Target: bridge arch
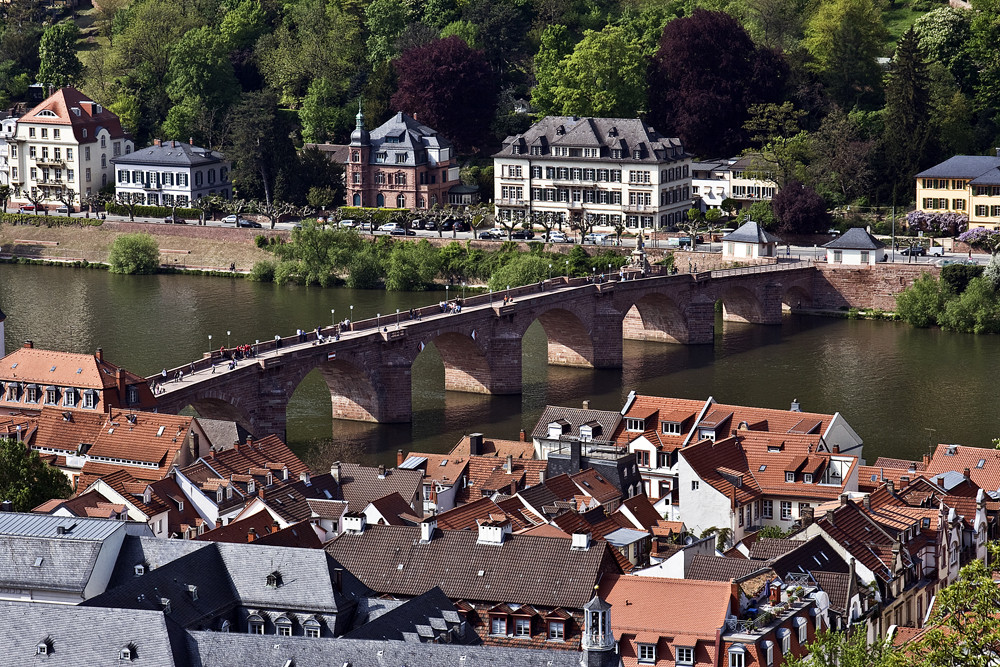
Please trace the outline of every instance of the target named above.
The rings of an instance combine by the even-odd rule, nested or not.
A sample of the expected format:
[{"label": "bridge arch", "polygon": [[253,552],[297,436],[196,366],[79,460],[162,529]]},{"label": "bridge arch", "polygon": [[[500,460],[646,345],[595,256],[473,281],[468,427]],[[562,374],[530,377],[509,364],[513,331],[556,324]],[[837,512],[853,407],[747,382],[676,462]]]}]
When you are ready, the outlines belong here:
[{"label": "bridge arch", "polygon": [[255,431],[256,422],[251,416],[251,411],[241,405],[239,399],[234,400],[229,396],[224,396],[215,392],[207,392],[188,401],[186,405],[181,407],[178,413],[185,408],[189,407],[195,411],[200,418],[207,419],[236,422],[250,431]]},{"label": "bridge arch", "polygon": [[595,364],[594,338],[589,326],[576,314],[566,308],[554,307],[539,313],[532,322],[526,322],[529,327],[536,319],[542,327],[547,337],[547,353],[549,365],[554,365],[593,368]]},{"label": "bridge arch", "polygon": [[783,310],[797,310],[803,308],[810,308],[812,305],[812,296],[810,291],[801,285],[790,285],[783,291],[782,298],[782,302]]},{"label": "bridge arch", "polygon": [[623,335],[625,339],[656,341],[674,343],[687,343],[689,336],[687,319],[684,312],[675,300],[663,294],[651,293],[637,300],[626,313],[623,322]]},{"label": "bridge arch", "polygon": [[725,321],[737,322],[760,323],[765,322],[765,316],[764,307],[757,295],[748,288],[741,286],[729,286],[723,290],[719,296],[722,306],[723,317]]},{"label": "bridge arch", "polygon": [[379,394],[368,372],[362,367],[345,359],[332,359],[315,366],[330,392],[332,415],[334,419],[377,422],[382,409],[379,403]]},{"label": "bridge arch", "polygon": [[446,391],[454,391],[489,394],[493,393],[494,381],[494,371],[487,356],[473,337],[464,333],[456,332],[445,332],[435,337],[432,341],[440,356],[444,367],[444,383]]}]

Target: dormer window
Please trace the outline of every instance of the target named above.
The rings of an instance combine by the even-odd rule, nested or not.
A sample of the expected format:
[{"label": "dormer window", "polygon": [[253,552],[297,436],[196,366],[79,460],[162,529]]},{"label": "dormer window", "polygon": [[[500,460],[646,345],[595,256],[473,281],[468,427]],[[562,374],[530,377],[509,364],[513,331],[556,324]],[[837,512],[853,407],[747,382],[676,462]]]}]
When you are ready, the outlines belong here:
[{"label": "dormer window", "polygon": [[729,667],[746,667],[746,649],[740,644],[735,644],[728,650],[728,661]]},{"label": "dormer window", "polygon": [[134,566],[134,573],[137,577],[145,575],[145,564],[138,564]]},{"label": "dormer window", "polygon": [[278,636],[292,636],[292,624],[291,620],[284,616],[282,616],[275,620],[275,624]]},{"label": "dormer window", "polygon": [[217,489],[216,497],[216,501],[220,504],[223,500],[223,490],[221,487]]},{"label": "dormer window", "polygon": [[656,645],[649,643],[639,643],[637,652],[638,654],[638,662],[641,664],[652,664],[656,662]]},{"label": "dormer window", "polygon": [[41,642],[36,645],[36,655],[49,655],[54,652],[52,639],[48,637]]},{"label": "dormer window", "polygon": [[624,421],[626,421],[626,431],[631,432],[640,432],[640,433],[645,431],[645,419],[628,418]]},{"label": "dormer window", "polygon": [[127,646],[120,649],[119,656],[119,661],[133,661],[138,657],[137,652],[134,645],[132,644]]},{"label": "dormer window", "polygon": [[248,633],[262,635],[264,634],[264,621],[262,616],[258,614],[251,614],[248,618]]},{"label": "dormer window", "polygon": [[675,647],[676,665],[681,666],[694,665],[694,649],[691,647]]},{"label": "dormer window", "polygon": [[281,586],[283,582],[281,573],[276,570],[267,575],[266,580],[266,586],[273,588],[277,588]]},{"label": "dormer window", "polygon": [[252,478],[248,483],[248,492],[251,494],[255,493],[255,482]]},{"label": "dormer window", "polygon": [[811,484],[813,481],[813,475],[810,473],[804,473],[803,480],[804,483]]},{"label": "dormer window", "polygon": [[321,634],[321,624],[316,620],[312,618],[305,621],[304,626],[305,636],[312,638],[318,638]]},{"label": "dormer window", "polygon": [[795,473],[793,472],[786,472],[785,475],[785,481],[789,483],[795,482]]},{"label": "dormer window", "polygon": [[139,402],[138,391],[137,387],[133,386],[129,386],[127,389],[127,400],[128,404],[133,405]]},{"label": "dormer window", "polygon": [[681,425],[679,422],[675,422],[663,421],[661,424],[661,433],[671,435],[679,435],[681,432]]}]

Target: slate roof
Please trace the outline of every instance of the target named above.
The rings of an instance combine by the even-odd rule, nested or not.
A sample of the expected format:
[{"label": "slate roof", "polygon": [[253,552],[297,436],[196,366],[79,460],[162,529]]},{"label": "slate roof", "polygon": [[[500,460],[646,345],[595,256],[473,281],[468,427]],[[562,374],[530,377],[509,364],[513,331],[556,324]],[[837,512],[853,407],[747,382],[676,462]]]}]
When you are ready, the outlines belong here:
[{"label": "slate roof", "polygon": [[207,419],[199,417],[198,424],[208,440],[207,446],[216,450],[231,449],[237,440],[242,444],[246,442],[247,435],[253,435],[237,422],[223,420]]},{"label": "slate roof", "polygon": [[112,158],[111,162],[117,166],[162,166],[182,168],[188,168],[206,165],[223,163],[225,159],[221,153],[180,141],[168,140],[143,148],[137,148],[131,153],[122,155]]},{"label": "slate roof", "polygon": [[870,234],[866,229],[859,227],[854,227],[847,230],[844,234],[822,246],[826,248],[833,249],[878,250],[885,247],[885,244],[880,241]]},{"label": "slate roof", "polygon": [[469,644],[480,644],[481,640],[469,624],[463,625],[463,618],[447,596],[437,586],[420,595],[411,599],[345,634],[343,639],[359,639],[393,641],[424,642],[435,641],[442,635],[448,636],[442,643]]},{"label": "slate roof", "polygon": [[95,519],[75,517],[62,517],[27,513],[7,512],[0,512],[0,536],[57,538],[62,541],[103,541],[122,528],[123,523],[117,520]]},{"label": "slate roof", "polygon": [[709,581],[729,581],[733,579],[740,579],[770,568],[762,562],[744,559],[699,555],[695,555],[692,559],[685,574],[685,579]]},{"label": "slate roof", "polygon": [[595,422],[601,425],[601,433],[595,436],[595,440],[610,440],[622,418],[621,412],[615,411],[607,411],[547,405],[544,410],[531,434],[532,439],[549,439],[548,432],[548,425],[559,420],[565,420],[568,424],[568,429],[563,435],[575,438],[580,437],[579,429],[582,425]]},{"label": "slate roof", "polygon": [[[367,145],[370,145],[369,164],[384,164],[388,167],[397,166],[411,167],[429,163],[427,149],[451,148],[451,142],[438,134],[436,130],[420,123],[412,117],[399,111],[395,115],[378,127],[370,131]],[[380,152],[390,153],[384,163],[377,162],[376,157]],[[405,161],[400,161],[396,156],[401,154],[405,155]]]},{"label": "slate roof", "polygon": [[[551,156],[550,146],[597,148],[599,157],[594,158],[572,158],[573,160],[588,161],[607,160],[615,149],[622,151],[620,161],[630,163],[654,163],[671,160],[679,160],[687,157],[680,139],[665,137],[639,119],[609,118],[581,118],[573,116],[546,116],[521,134],[509,136],[504,139],[501,151],[495,154],[495,158],[518,154],[529,155],[529,147],[536,146],[541,149],[541,157]],[[634,151],[639,151],[640,157],[634,158]],[[518,147],[518,153],[512,152],[512,147]]]},{"label": "slate roof", "polygon": [[450,599],[458,599],[579,608],[592,597],[593,588],[610,564],[611,556],[605,543],[593,543],[589,550],[571,550],[571,540],[510,534],[502,544],[479,544],[477,531],[435,531],[433,540],[425,544],[420,543],[420,527],[384,526],[369,526],[360,534],[343,533],[326,545],[327,552],[374,591],[391,595],[416,596],[438,585]]},{"label": "slate roof", "polygon": [[[367,591],[348,571],[343,576],[343,593],[335,591],[333,570],[338,565],[325,551],[317,549],[301,549],[250,544],[209,543],[108,591],[85,602],[88,606],[154,610],[162,610],[161,598],[170,599],[170,620],[187,629],[208,623],[237,606],[317,614],[335,614],[353,606],[355,599]],[[281,573],[281,585],[267,585],[268,574]],[[190,586],[197,586],[197,597],[190,594]]]},{"label": "slate roof", "polygon": [[149,536],[140,536],[126,535],[120,548],[112,574],[107,587],[108,590],[132,582],[135,578],[135,565],[143,565],[147,571],[161,567],[177,559],[207,546],[205,542],[193,540],[166,539]]},{"label": "slate roof", "polygon": [[829,595],[831,606],[834,610],[842,614],[847,613],[849,601],[848,597],[850,588],[850,573],[844,572],[830,572],[818,570],[812,570],[810,573],[819,587]]},{"label": "slate roof", "polygon": [[[70,126],[78,143],[83,144],[92,143],[97,140],[98,129],[104,128],[108,130],[112,139],[122,138],[127,136],[122,127],[119,118],[107,108],[100,107],[84,94],[72,87],[64,87],[55,92],[18,119],[18,123],[25,123]],[[56,117],[41,115],[46,110],[54,113]],[[83,136],[86,129],[88,136]]]},{"label": "slate roof", "polygon": [[845,573],[849,571],[849,565],[829,543],[821,537],[818,536],[804,542],[800,541],[788,540],[795,548],[770,560],[770,566],[779,576],[784,577],[790,572],[810,572],[816,570]]},{"label": "slate roof", "polygon": [[956,155],[922,172],[916,174],[916,178],[974,179],[983,174],[1000,166],[1000,157],[992,156],[980,156]]},{"label": "slate roof", "polygon": [[[4,663],[21,665],[40,663],[53,667],[64,666],[68,667],[129,664],[134,666],[167,667],[186,664],[186,660],[176,661],[171,645],[171,631],[163,614],[158,611],[144,611],[107,608],[89,608],[76,606],[27,602],[0,601],[0,627],[19,628],[19,632],[4,632]],[[136,657],[133,661],[119,661],[121,649],[128,646],[134,649]],[[38,644],[46,640],[51,641],[51,652],[43,656],[36,655]]]},{"label": "slate roof", "polygon": [[408,470],[396,468],[384,470],[384,478],[379,478],[379,468],[352,463],[341,463],[340,481],[342,498],[348,502],[349,510],[355,512],[363,511],[368,504],[393,492],[399,493],[408,503],[417,497],[417,492],[422,487],[423,472],[419,470]]},{"label": "slate roof", "polygon": [[328,159],[339,164],[346,164],[349,159],[349,152],[350,146],[342,144],[320,143],[304,143],[304,149],[314,148],[326,155]]},{"label": "slate roof", "polygon": [[756,244],[783,243],[782,239],[768,232],[757,222],[749,220],[733,232],[722,237],[721,241],[725,241]]},{"label": "slate roof", "polygon": [[[103,546],[103,540],[63,540],[52,537],[16,537],[5,535],[0,537],[0,553],[4,554],[0,561],[0,588],[11,589],[40,589],[78,594],[82,596],[93,574],[94,568]],[[115,522],[122,528],[122,522]]]},{"label": "slate roof", "polygon": [[446,667],[495,667],[501,665],[524,667],[581,667],[581,652],[566,650],[514,648],[505,646],[474,646],[334,638],[278,637],[204,631],[189,632],[193,649],[200,657],[193,667],[269,667],[292,664],[296,667],[326,667],[344,665],[355,667],[421,666],[432,665]]}]

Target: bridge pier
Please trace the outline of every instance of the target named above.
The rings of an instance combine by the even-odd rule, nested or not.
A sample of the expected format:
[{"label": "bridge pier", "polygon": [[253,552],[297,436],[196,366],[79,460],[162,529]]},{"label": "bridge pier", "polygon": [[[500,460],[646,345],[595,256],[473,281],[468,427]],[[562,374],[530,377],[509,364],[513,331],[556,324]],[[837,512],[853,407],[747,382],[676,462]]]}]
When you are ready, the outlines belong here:
[{"label": "bridge pier", "polygon": [[768,283],[762,289],[761,300],[762,317],[759,323],[769,325],[781,324],[782,320],[784,288],[782,284],[778,283]]},{"label": "bridge pier", "polygon": [[685,315],[687,322],[687,341],[681,341],[690,344],[712,344],[714,340],[715,308],[714,302],[705,300],[691,302],[685,309]]},{"label": "bridge pier", "polygon": [[490,384],[488,388],[490,394],[519,394],[522,390],[522,344],[520,336],[510,335],[504,335],[492,339],[489,346],[486,356],[490,369]]},{"label": "bridge pier", "polygon": [[591,334],[593,345],[593,367],[603,369],[614,369],[623,367],[623,314],[616,310],[599,308],[595,314]]}]

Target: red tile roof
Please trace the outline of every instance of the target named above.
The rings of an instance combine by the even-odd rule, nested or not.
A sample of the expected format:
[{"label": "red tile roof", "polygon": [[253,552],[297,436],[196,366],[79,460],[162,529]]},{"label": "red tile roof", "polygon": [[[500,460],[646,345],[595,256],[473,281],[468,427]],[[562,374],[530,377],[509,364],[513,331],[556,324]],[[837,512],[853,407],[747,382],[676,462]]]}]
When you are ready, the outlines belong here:
[{"label": "red tile roof", "polygon": [[[484,438],[479,456],[504,457],[510,455],[517,459],[534,459],[534,444],[530,441],[491,439]],[[468,457],[472,455],[471,448],[471,438],[466,434],[447,455],[451,456]]]},{"label": "red tile roof", "polygon": [[411,523],[403,520],[399,516],[412,514],[413,511],[409,504],[396,491],[381,498],[375,500],[370,503],[382,516],[388,525],[412,525]]},{"label": "red tile roof", "polygon": [[[71,126],[78,142],[83,144],[96,141],[97,129],[102,127],[108,130],[112,138],[121,138],[126,136],[119,119],[115,114],[95,103],[75,88],[65,87],[55,92],[19,119],[19,123],[26,123]],[[54,116],[42,112],[51,112]],[[82,133],[88,129],[86,136]]]},{"label": "red tile roof", "polygon": [[596,499],[598,503],[604,504],[618,499],[623,495],[620,490],[597,471],[593,469],[585,469],[571,476],[570,478],[580,491]]},{"label": "red tile roof", "polygon": [[613,575],[606,576],[600,581],[598,595],[612,605],[611,622],[614,635],[643,633],[672,640],[682,636],[687,640],[714,642],[717,631],[724,627],[727,615],[735,604],[735,588],[728,582],[688,580],[641,576]]},{"label": "red tile roof", "polygon": [[421,457],[426,459],[426,463],[422,466],[426,479],[445,485],[454,485],[466,472],[469,457],[459,455],[410,452],[407,457]]},{"label": "red tile roof", "polygon": [[966,468],[970,470],[970,477],[977,485],[986,490],[993,491],[1000,489],[1000,451],[996,450],[958,445],[942,445],[937,447],[931,460],[926,469],[926,476],[931,477],[949,471],[954,471],[961,474]]},{"label": "red tile roof", "polygon": [[478,520],[487,518],[492,515],[505,515],[511,522],[513,531],[523,530],[527,526],[534,525],[525,522],[519,514],[508,514],[496,503],[488,498],[482,498],[441,513],[436,518],[439,528],[443,530],[476,530],[478,526]]}]

